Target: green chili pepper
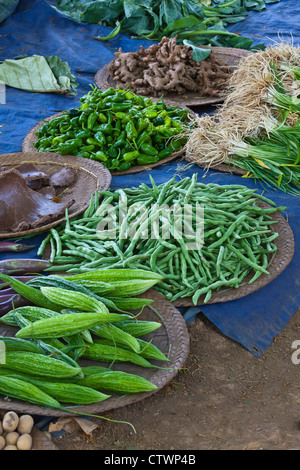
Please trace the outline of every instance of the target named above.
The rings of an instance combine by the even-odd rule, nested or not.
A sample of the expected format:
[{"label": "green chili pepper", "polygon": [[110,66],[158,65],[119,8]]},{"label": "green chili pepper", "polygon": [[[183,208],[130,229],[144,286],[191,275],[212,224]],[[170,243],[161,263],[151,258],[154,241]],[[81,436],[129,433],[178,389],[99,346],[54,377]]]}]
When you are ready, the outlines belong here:
[{"label": "green chili pepper", "polygon": [[76,134],[76,138],[82,139],[83,140],[87,138],[91,135],[90,131],[84,130],[82,131],[81,131]]},{"label": "green chili pepper", "polygon": [[138,137],[138,133],[135,127],[135,125],[133,121],[129,121],[126,125],[125,129],[127,134],[127,137],[129,140],[133,140],[137,138]]},{"label": "green chili pepper", "polygon": [[126,92],[125,95],[126,100],[131,100],[135,97],[134,96],[132,93],[128,92]]},{"label": "green chili pepper", "polygon": [[157,126],[156,129],[163,137],[168,138],[173,137],[171,136],[177,135],[180,131],[179,129],[175,128],[168,128],[164,126]]},{"label": "green chili pepper", "polygon": [[150,155],[156,155],[158,154],[158,150],[148,143],[144,142],[140,145],[140,147],[141,151],[145,154]]},{"label": "green chili pepper", "polygon": [[139,154],[141,155],[137,158],[136,163],[139,165],[145,165],[153,163],[155,163],[160,160],[158,156],[143,154]]},{"label": "green chili pepper", "polygon": [[151,142],[151,138],[147,131],[143,131],[139,136],[136,141],[137,146],[139,146],[143,143],[149,143]]},{"label": "green chili pepper", "polygon": [[160,125],[164,125],[165,121],[164,117],[160,115],[158,115],[152,122],[154,123],[152,124],[156,126]]},{"label": "green chili pepper", "polygon": [[116,91],[113,87],[108,88],[105,92],[104,90],[101,94],[102,99],[103,98],[109,96],[114,95]]},{"label": "green chili pepper", "polygon": [[89,114],[87,122],[87,127],[89,130],[93,129],[94,126],[97,120],[98,116],[96,112],[92,112],[94,113]]},{"label": "green chili pepper", "polygon": [[149,109],[145,108],[143,112],[144,113],[142,114],[148,118],[152,119],[157,117],[158,114],[157,111],[156,111]]},{"label": "green chili pepper", "polygon": [[159,160],[167,157],[172,153],[171,149],[167,147],[167,148],[164,149],[160,151],[157,155],[157,156]]},{"label": "green chili pepper", "polygon": [[180,130],[183,128],[183,123],[180,121],[174,120],[176,119],[171,119],[171,126],[174,128],[176,128]]},{"label": "green chili pepper", "polygon": [[173,151],[180,150],[182,148],[186,141],[186,139],[176,139],[171,141],[168,147],[170,147]]},{"label": "green chili pepper", "polygon": [[83,152],[90,152],[94,150],[95,146],[93,145],[86,145],[88,146],[84,146],[80,148],[80,151]]},{"label": "green chili pepper", "polygon": [[100,145],[99,142],[97,142],[95,138],[89,137],[88,139],[87,137],[86,143],[90,145],[98,146]]},{"label": "green chili pepper", "polygon": [[102,123],[102,124],[107,122],[107,116],[106,118],[105,114],[101,113],[99,114],[98,115],[98,121]]},{"label": "green chili pepper", "polygon": [[108,157],[105,153],[101,151],[98,151],[94,153],[91,157],[91,159],[95,160],[104,161],[108,161]]},{"label": "green chili pepper", "polygon": [[119,160],[117,159],[113,159],[108,167],[110,170],[114,170],[115,169],[119,166]]},{"label": "green chili pepper", "polygon": [[59,130],[61,134],[63,134],[67,132],[68,130],[72,129],[72,124],[70,123],[66,123],[68,124],[61,123],[59,126]]},{"label": "green chili pepper", "polygon": [[101,125],[97,127],[97,132],[100,131],[104,134],[110,135],[113,131],[113,129],[112,125],[107,123],[108,124],[101,124]]},{"label": "green chili pepper", "polygon": [[116,169],[119,171],[125,171],[127,170],[132,166],[130,162],[124,162],[120,164]]},{"label": "green chili pepper", "polygon": [[125,102],[123,103],[112,103],[110,107],[111,110],[115,112],[127,110],[131,108],[132,104],[131,102],[129,103],[125,103]]},{"label": "green chili pepper", "polygon": [[84,113],[82,113],[79,117],[79,124],[82,124],[80,125],[87,123],[88,117],[88,115]]},{"label": "green chili pepper", "polygon": [[99,131],[94,134],[94,139],[96,140],[97,144],[99,144],[103,146],[105,145],[106,141],[106,139],[103,133],[104,132]]},{"label": "green chili pepper", "polygon": [[70,118],[72,121],[72,118],[78,117],[80,115],[80,111],[76,108],[71,108],[68,112]]},{"label": "green chili pepper", "polygon": [[138,156],[139,158],[140,153],[137,151],[130,151],[132,152],[128,152],[123,155],[123,159],[126,161],[131,161],[137,158]]},{"label": "green chili pepper", "polygon": [[78,127],[79,127],[79,116],[75,116],[77,117],[73,117],[70,121],[71,124],[73,128]]},{"label": "green chili pepper", "polygon": [[51,119],[48,124],[48,128],[50,129],[55,127],[60,123],[65,120],[65,115],[62,115],[56,118]]},{"label": "green chili pepper", "polygon": [[79,151],[76,156],[78,156],[84,158],[88,158],[90,157],[90,153],[85,151]]},{"label": "green chili pepper", "polygon": [[43,124],[42,126],[36,133],[37,136],[40,137],[44,136],[48,131],[49,129],[49,124]]},{"label": "green chili pepper", "polygon": [[80,111],[81,109],[82,111],[88,108],[89,107],[89,103],[85,102],[87,103],[83,103],[80,107]]},{"label": "green chili pepper", "polygon": [[75,140],[70,140],[63,143],[59,143],[57,147],[58,153],[62,154],[60,155],[65,155],[69,154],[72,155],[73,151],[79,147],[81,145],[82,141],[79,139],[73,139]]},{"label": "green chili pepper", "polygon": [[66,141],[67,139],[68,141],[68,136],[64,136],[60,135],[61,136],[57,136],[52,139],[51,144],[54,146],[60,143],[62,143]]},{"label": "green chili pepper", "polygon": [[117,91],[114,96],[113,96],[110,98],[111,102],[118,103],[120,103],[124,101],[125,99],[124,93],[119,91]]}]

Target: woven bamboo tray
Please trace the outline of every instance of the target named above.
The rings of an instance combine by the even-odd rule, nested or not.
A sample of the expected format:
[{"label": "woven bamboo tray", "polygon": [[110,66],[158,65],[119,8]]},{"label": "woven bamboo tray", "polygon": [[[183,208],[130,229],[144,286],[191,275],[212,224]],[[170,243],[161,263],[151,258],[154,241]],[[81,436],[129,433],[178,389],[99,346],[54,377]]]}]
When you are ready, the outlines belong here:
[{"label": "woven bamboo tray", "polygon": [[[270,214],[273,220],[277,220],[278,223],[271,226],[273,231],[278,232],[279,236],[274,241],[277,247],[277,251],[274,257],[270,258],[270,263],[267,269],[269,273],[268,275],[264,273],[255,281],[251,284],[248,284],[249,280],[253,277],[254,271],[248,274],[238,288],[233,288],[221,289],[213,292],[210,300],[205,304],[203,301],[205,296],[204,295],[199,298],[197,305],[203,305],[225,302],[235,300],[241,298],[257,291],[267,285],[282,273],[290,263],[293,257],[295,248],[294,236],[291,227],[282,215],[278,212],[276,213]],[[194,305],[191,297],[187,297],[176,300],[173,304],[177,307],[189,307]],[[271,207],[267,204],[261,203],[262,206],[267,207]]]},{"label": "woven bamboo tray", "polygon": [[[221,96],[215,97],[203,96],[199,96],[199,94],[194,92],[186,92],[185,94],[179,95],[174,93],[170,94],[164,93],[164,98],[169,99],[175,102],[179,105],[192,106],[200,106],[216,104],[223,102],[225,97]],[[217,58],[222,61],[231,68],[232,72],[236,67],[242,58],[246,57],[252,53],[247,50],[235,48],[215,47],[210,48]],[[110,76],[109,71],[110,62],[98,70],[94,78],[95,83],[97,87],[104,90],[111,87],[118,88],[112,77]],[[158,99],[151,96],[153,100]],[[201,47],[204,48],[208,47]]]},{"label": "woven bamboo tray", "polygon": [[[149,361],[154,365],[161,367],[165,367],[166,369],[145,368],[128,363],[116,363],[112,366],[112,370],[119,370],[139,375],[149,380],[157,386],[157,390],[150,392],[119,396],[112,394],[111,398],[92,405],[77,406],[68,407],[80,415],[85,413],[94,414],[102,414],[108,411],[128,405],[143,400],[162,388],[176,376],[179,369],[183,367],[189,354],[189,337],[186,325],[181,314],[172,304],[167,301],[157,292],[152,289],[142,295],[143,298],[150,298],[155,301],[150,305],[158,312],[156,314],[148,305],[138,319],[162,322],[162,326],[157,330],[143,338],[148,341],[151,340],[171,361],[167,363],[162,361]],[[57,416],[72,415],[66,412],[32,404],[13,399],[9,400],[4,400],[1,396],[0,403],[0,409],[36,415]],[[5,336],[13,336],[18,329],[6,325],[0,326],[0,335]],[[79,363],[82,365],[99,365],[110,366],[108,364],[92,361],[84,360]]]},{"label": "woven bamboo tray", "polygon": [[[182,149],[159,161],[158,162],[146,165],[133,166],[129,169],[125,171],[111,171],[111,175],[120,175],[131,174],[140,172],[144,171],[148,171],[155,167],[169,162],[181,156],[183,157],[185,152],[183,148]],[[22,152],[30,152],[39,153],[34,146],[34,144],[37,139],[36,133],[41,126],[43,125],[44,121],[48,121],[56,117],[60,116],[63,113],[57,113],[51,116],[46,118],[42,121],[38,122],[26,135],[23,141],[22,146]],[[195,119],[196,114],[185,106],[181,104],[180,108],[188,109],[191,119]],[[178,106],[178,103],[175,103],[169,100],[164,100],[168,105],[173,106]],[[99,162],[93,162],[96,164]]]},{"label": "woven bamboo tray", "polygon": [[[39,170],[43,171],[49,175],[51,175],[55,173],[65,166],[70,167],[76,170],[76,178],[73,186],[64,191],[60,197],[61,202],[65,203],[74,198],[75,202],[69,209],[69,217],[72,218],[84,212],[89,205],[91,196],[96,190],[106,190],[110,187],[111,179],[111,174],[103,165],[97,162],[79,157],[69,156],[71,155],[62,156],[54,153],[46,152],[22,152],[16,153],[0,155],[0,166],[8,168],[13,168],[23,163],[31,163]],[[0,232],[0,238],[15,238],[37,233],[47,230],[63,222],[66,217],[61,217],[56,220],[48,224],[25,231],[19,232]]]}]

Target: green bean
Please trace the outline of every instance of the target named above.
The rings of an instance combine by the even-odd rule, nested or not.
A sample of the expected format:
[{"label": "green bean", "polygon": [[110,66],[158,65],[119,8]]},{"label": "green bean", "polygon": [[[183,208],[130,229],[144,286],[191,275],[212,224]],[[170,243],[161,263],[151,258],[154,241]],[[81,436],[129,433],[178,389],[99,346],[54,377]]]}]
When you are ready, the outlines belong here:
[{"label": "green bean", "polygon": [[[87,272],[93,269],[129,268],[153,270],[164,277],[163,283],[154,286],[171,300],[190,295],[196,302],[203,294],[204,304],[212,300],[213,292],[228,287],[237,288],[249,273],[254,271],[252,283],[263,273],[267,274],[268,260],[276,251],[276,246],[273,242],[279,235],[270,228],[275,221],[272,217],[273,212],[282,210],[273,203],[271,208],[260,205],[261,201],[269,203],[267,199],[258,195],[252,190],[241,185],[224,185],[197,183],[197,173],[191,178],[186,177],[178,180],[174,177],[158,186],[150,176],[150,186],[142,184],[134,188],[121,188],[114,191],[102,191],[94,194],[83,216],[72,219],[67,218],[65,226],[56,229],[41,250],[50,242],[52,256],[55,263],[65,266],[68,272]],[[116,239],[106,231],[107,239],[100,239],[95,231],[99,223],[105,216],[98,215],[102,204],[111,204],[110,212],[116,211]],[[204,226],[205,244],[192,247],[191,242],[195,243],[201,239],[196,231],[199,222],[194,210],[201,203],[204,209]],[[122,213],[120,203],[127,198],[128,217]],[[136,203],[144,206],[148,216],[144,218]],[[181,211],[181,218],[177,219],[174,211],[175,203]],[[173,209],[166,213],[162,212],[161,204]],[[165,228],[170,229],[170,234],[159,229],[168,223]],[[102,197],[102,203],[97,196]]]},{"label": "green bean", "polygon": [[229,246],[229,249],[234,252],[237,256],[238,257],[247,264],[256,270],[258,270],[264,272],[265,274],[269,274],[269,272],[264,268],[256,263],[252,262],[251,260],[247,259],[247,257],[241,254],[241,252],[234,247],[233,246]]},{"label": "green bean", "polygon": [[49,233],[44,239],[38,249],[37,254],[39,256],[41,256],[43,253],[46,247],[46,246],[49,242],[51,237],[51,233]]}]

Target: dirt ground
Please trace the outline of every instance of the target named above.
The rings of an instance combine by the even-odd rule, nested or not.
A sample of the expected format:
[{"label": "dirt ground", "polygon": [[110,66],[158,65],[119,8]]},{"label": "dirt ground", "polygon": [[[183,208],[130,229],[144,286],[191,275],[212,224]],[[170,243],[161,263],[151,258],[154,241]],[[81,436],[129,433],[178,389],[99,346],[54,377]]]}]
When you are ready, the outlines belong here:
[{"label": "dirt ground", "polygon": [[115,419],[128,421],[135,426],[136,435],[128,425],[113,423],[101,420],[93,420],[98,426],[90,436],[81,431],[53,438],[53,442],[59,450],[178,450],[300,450],[300,416],[299,412],[300,396],[299,390],[300,366],[292,362],[292,343],[300,338],[300,308],[281,333],[260,358],[254,356],[240,345],[226,337],[201,314],[188,326],[191,343],[191,347],[185,370],[180,371],[173,381],[163,389],[143,401],[113,411],[105,416]]}]

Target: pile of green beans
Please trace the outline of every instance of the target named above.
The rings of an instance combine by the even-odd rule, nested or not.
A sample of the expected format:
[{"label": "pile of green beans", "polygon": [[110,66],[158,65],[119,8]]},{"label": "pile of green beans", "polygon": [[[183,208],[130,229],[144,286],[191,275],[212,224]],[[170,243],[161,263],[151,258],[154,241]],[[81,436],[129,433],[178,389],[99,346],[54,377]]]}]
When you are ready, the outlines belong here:
[{"label": "pile of green beans", "polygon": [[[151,216],[157,205],[166,204],[171,207],[175,203],[181,207],[188,203],[193,209],[200,203],[204,208],[204,245],[198,249],[187,249],[187,244],[192,241],[182,232],[182,239],[176,238],[174,218],[170,217],[171,222],[170,239],[163,239],[160,233],[153,238],[144,239],[139,236],[125,239],[121,234],[124,230],[123,225],[117,224],[115,240],[100,240],[96,232],[97,226],[104,216],[97,215],[99,201],[97,194],[93,196],[89,207],[82,216],[71,220],[67,219],[66,223],[58,229],[52,229],[39,248],[39,254],[43,253],[46,245],[50,242],[52,266],[47,271],[85,272],[99,268],[107,269],[112,268],[148,269],[161,275],[164,279],[154,287],[172,302],[179,298],[192,297],[195,306],[201,297],[206,304],[214,292],[224,288],[238,288],[249,273],[253,273],[249,283],[256,281],[262,273],[268,274],[269,261],[276,254],[277,248],[274,240],[279,236],[271,227],[276,221],[270,215],[275,212],[285,210],[285,207],[278,207],[270,200],[243,185],[228,185],[204,184],[197,181],[197,173],[191,178],[187,177],[177,182],[175,177],[157,187],[151,176],[152,188],[143,183],[138,187],[99,192],[103,199],[100,204],[111,204],[115,209],[117,222],[119,215],[119,205],[120,197],[127,196],[127,208],[138,202],[143,203],[148,210],[147,224],[150,232]],[[137,221],[138,235],[142,235],[146,224],[138,220],[137,211],[133,211],[133,215],[127,222]],[[195,218],[191,213],[190,218],[186,217],[184,224],[194,224]],[[271,207],[266,207],[261,201],[268,203]]]},{"label": "pile of green beans", "polygon": [[72,155],[99,161],[110,170],[125,171],[134,165],[145,165],[155,163],[166,158],[183,147],[187,139],[181,136],[192,122],[189,118],[189,111],[176,106],[169,106],[161,99],[153,104],[152,99],[132,93],[128,90],[110,88],[104,92],[94,86],[91,91],[82,97],[79,106],[64,112],[59,116],[51,119],[43,124],[36,133],[38,138],[33,145],[39,152],[56,152],[62,155]]}]

